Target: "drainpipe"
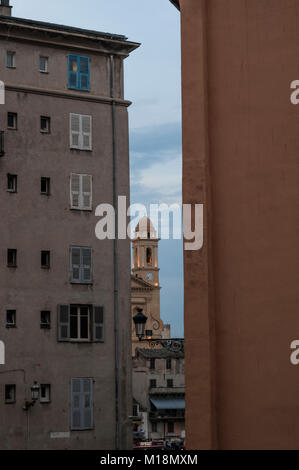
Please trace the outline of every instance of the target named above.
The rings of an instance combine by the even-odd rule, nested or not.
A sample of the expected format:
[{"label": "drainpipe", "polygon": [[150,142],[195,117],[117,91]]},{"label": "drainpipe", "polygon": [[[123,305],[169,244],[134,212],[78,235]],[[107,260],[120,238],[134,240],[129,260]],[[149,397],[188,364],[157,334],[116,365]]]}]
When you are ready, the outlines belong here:
[{"label": "drainpipe", "polygon": [[113,153],[113,206],[115,210],[115,226],[114,249],[114,325],[115,369],[115,421],[115,446],[116,450],[119,450],[119,360],[118,325],[118,209],[117,178],[117,163],[116,130],[116,105],[114,99],[115,88],[114,71],[114,56],[110,54],[110,95],[112,99],[112,131]]}]

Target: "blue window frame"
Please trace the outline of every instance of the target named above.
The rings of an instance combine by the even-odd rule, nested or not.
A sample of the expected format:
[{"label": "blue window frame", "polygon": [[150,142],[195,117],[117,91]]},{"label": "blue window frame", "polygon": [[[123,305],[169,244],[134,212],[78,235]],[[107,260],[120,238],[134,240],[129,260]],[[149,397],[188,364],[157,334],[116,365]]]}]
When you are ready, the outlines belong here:
[{"label": "blue window frame", "polygon": [[86,56],[82,56],[70,54],[68,57],[68,85],[69,89],[73,89],[86,91],[90,91],[90,58]]}]

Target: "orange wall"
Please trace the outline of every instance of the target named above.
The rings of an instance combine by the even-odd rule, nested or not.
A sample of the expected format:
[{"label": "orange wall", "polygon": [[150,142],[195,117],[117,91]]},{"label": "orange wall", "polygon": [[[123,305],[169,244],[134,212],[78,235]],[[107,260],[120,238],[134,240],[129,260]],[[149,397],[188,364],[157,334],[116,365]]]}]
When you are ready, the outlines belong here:
[{"label": "orange wall", "polygon": [[180,0],[182,24],[183,110],[183,181],[184,203],[205,203],[205,244],[202,252],[185,252],[185,326],[186,342],[187,444],[190,449],[221,448],[299,448],[299,369],[290,364],[290,342],[299,337],[299,183],[299,108],[290,104],[290,82],[299,78],[299,51],[298,0]]}]

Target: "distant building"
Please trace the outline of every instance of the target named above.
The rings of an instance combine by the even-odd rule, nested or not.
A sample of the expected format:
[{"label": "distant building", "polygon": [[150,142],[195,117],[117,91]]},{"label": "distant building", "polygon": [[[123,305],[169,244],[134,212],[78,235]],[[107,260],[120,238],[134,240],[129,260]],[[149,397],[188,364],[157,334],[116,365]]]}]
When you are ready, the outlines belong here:
[{"label": "distant building", "polygon": [[170,339],[171,334],[170,325],[164,325],[160,315],[160,291],[158,251],[159,240],[155,229],[150,219],[143,217],[135,229],[135,236],[132,243],[133,257],[133,274],[131,280],[131,311],[132,319],[141,308],[147,319],[145,330],[145,338],[152,341],[140,342],[136,335],[134,322],[132,322],[133,370],[133,426],[135,439],[178,441],[184,438],[185,425],[184,420],[185,411],[184,370],[184,351],[174,352],[159,344],[155,344],[155,339]]},{"label": "distant building", "polygon": [[298,131],[299,107],[291,103],[291,81],[299,79],[298,1],[273,0],[171,0],[181,11],[182,58],[183,140],[183,204],[204,204],[204,245],[202,251],[185,251],[184,269],[186,384],[186,440],[188,449],[299,449],[298,395],[299,370],[290,364],[291,342],[299,336],[299,297],[298,292],[299,270],[299,169],[298,165],[299,135]]},{"label": "distant building", "polygon": [[184,366],[184,352],[172,352],[167,349],[161,349],[137,348],[135,357],[133,357],[133,395],[137,405],[139,406],[139,414],[140,420],[135,429],[139,438],[143,435],[139,432],[144,430],[144,437],[149,440],[179,441],[184,440],[185,434],[185,389]]},{"label": "distant building", "polygon": [[[100,202],[113,203],[113,193],[129,196],[128,109],[130,102],[124,100],[123,61],[138,45],[127,40],[124,36],[11,17],[10,1],[2,1],[0,7],[0,32],[1,42],[0,75],[5,84],[5,105],[0,105],[0,178],[1,200],[0,210],[1,226],[0,249],[0,337],[6,348],[6,364],[0,367],[0,449],[126,449],[131,447],[130,416],[132,407],[131,372],[130,291],[130,246],[128,240],[118,243],[115,264],[114,241],[99,241],[95,235],[96,218],[94,210]],[[33,406],[29,407],[39,385],[39,397]]]}]

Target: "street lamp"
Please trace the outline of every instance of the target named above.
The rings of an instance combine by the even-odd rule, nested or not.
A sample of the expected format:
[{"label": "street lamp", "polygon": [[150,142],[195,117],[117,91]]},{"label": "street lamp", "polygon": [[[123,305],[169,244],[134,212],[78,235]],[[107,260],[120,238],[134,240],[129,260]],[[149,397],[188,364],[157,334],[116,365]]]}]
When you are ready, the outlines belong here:
[{"label": "street lamp", "polygon": [[139,308],[137,310],[137,315],[133,317],[133,320],[135,325],[135,329],[136,335],[140,342],[146,342],[153,348],[160,345],[170,351],[177,352],[184,352],[184,340],[180,338],[180,339],[175,338],[173,339],[152,339],[145,336],[145,325],[147,321],[147,317],[143,313],[143,309]]},{"label": "street lamp", "polygon": [[27,411],[32,407],[34,406],[36,402],[39,398],[40,390],[40,386],[37,382],[33,382],[35,383],[31,386],[31,401],[25,400],[24,410]]},{"label": "street lamp", "polygon": [[137,310],[138,313],[133,319],[135,326],[136,335],[139,339],[139,341],[142,341],[142,339],[144,336],[145,329],[145,325],[147,321],[147,317],[143,314],[143,309],[139,308]]}]

